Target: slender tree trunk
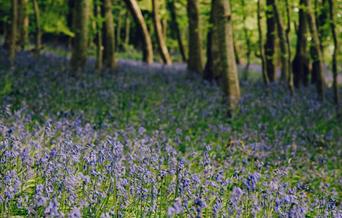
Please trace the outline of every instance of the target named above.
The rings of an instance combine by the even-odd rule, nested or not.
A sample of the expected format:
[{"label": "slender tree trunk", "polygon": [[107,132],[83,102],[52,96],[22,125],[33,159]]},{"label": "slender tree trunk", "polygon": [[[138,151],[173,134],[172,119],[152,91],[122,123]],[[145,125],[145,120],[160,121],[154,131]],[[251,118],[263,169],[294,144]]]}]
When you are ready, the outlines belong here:
[{"label": "slender tree trunk", "polygon": [[258,39],[259,45],[259,49],[261,62],[262,68],[262,75],[264,83],[267,85],[269,82],[268,76],[266,71],[265,54],[263,44],[263,35],[261,23],[262,16],[261,15],[261,5],[260,0],[258,0],[257,3],[257,19],[258,33],[259,41]]},{"label": "slender tree trunk", "polygon": [[177,20],[177,15],[176,11],[175,2],[174,0],[168,0],[167,3],[171,17],[171,21],[172,29],[175,31],[178,44],[178,45],[183,62],[186,62],[186,56],[184,47],[182,37],[179,26]]},{"label": "slender tree trunk", "polygon": [[214,69],[213,63],[214,65],[213,60],[213,38],[214,30],[213,32],[214,26],[213,28],[214,16],[214,11],[213,4],[211,10],[210,14],[209,23],[210,24],[209,29],[207,35],[207,42],[206,55],[207,59],[206,64],[204,70],[203,77],[205,80],[212,81],[214,78],[214,74],[213,67]]},{"label": "slender tree trunk", "polygon": [[116,35],[116,45],[115,47],[117,51],[120,49],[121,45],[121,28],[122,26],[121,15],[119,12],[119,15],[117,19]]},{"label": "slender tree trunk", "polygon": [[33,5],[35,20],[35,28],[36,26],[35,35],[35,54],[38,55],[40,54],[41,47],[41,43],[42,35],[40,21],[40,13],[39,6],[37,0],[33,0]]},{"label": "slender tree trunk", "polygon": [[95,3],[94,10],[94,14],[96,18],[96,35],[95,39],[96,45],[96,68],[98,71],[99,72],[102,70],[103,66],[103,43],[102,39],[103,39],[102,33],[103,29],[103,23],[101,13],[101,2],[102,1],[98,0]]},{"label": "slender tree trunk", "polygon": [[187,0],[187,11],[189,23],[189,29],[188,52],[188,70],[192,72],[202,73],[203,69],[203,59],[202,55],[201,38],[200,29],[199,0]]},{"label": "slender tree trunk", "polygon": [[73,18],[75,37],[72,44],[72,54],[70,62],[72,71],[76,76],[79,72],[79,71],[83,69],[86,63],[87,59],[88,36],[89,11],[90,5],[88,0],[78,0],[76,1],[75,2],[75,8]]},{"label": "slender tree trunk", "polygon": [[130,33],[130,20],[128,16],[128,14],[126,15],[125,26],[125,33],[124,42],[125,46],[129,45]]},{"label": "slender tree trunk", "polygon": [[291,22],[290,17],[291,17],[289,4],[288,0],[285,0],[286,14],[287,22],[287,26],[285,32],[286,41],[287,49],[287,53],[288,57],[287,58],[288,66],[288,70],[287,81],[288,85],[291,95],[293,95],[294,91],[293,78],[293,74],[291,66],[291,58],[292,60],[291,53],[290,35],[291,27]]},{"label": "slender tree trunk", "polygon": [[247,47],[246,56],[246,65],[243,72],[243,79],[246,80],[248,79],[248,74],[250,63],[251,48],[251,44],[249,35],[248,30],[246,24],[247,15],[245,9],[245,0],[241,0],[242,13],[243,21],[243,29],[244,33],[245,41]]},{"label": "slender tree trunk", "polygon": [[337,111],[339,111],[339,97],[338,92],[337,75],[338,77],[337,68],[337,61],[338,43],[337,35],[336,30],[335,16],[334,11],[335,13],[334,1],[332,0],[328,0],[329,6],[329,7],[330,27],[333,40],[334,48],[334,49],[332,57],[332,61],[333,81],[333,87],[334,97],[334,101],[337,107]]},{"label": "slender tree trunk", "polygon": [[309,27],[311,35],[312,40],[311,41],[313,47],[312,48],[312,53],[311,51],[313,61],[312,66],[312,74],[314,74],[317,76],[317,80],[316,85],[318,94],[321,100],[324,100],[324,78],[323,71],[322,56],[320,46],[319,38],[317,28],[315,21],[314,13],[312,12],[312,8],[310,0],[307,0],[307,5],[308,11],[307,9]]},{"label": "slender tree trunk", "polygon": [[238,76],[237,71],[237,66],[236,66],[234,49],[232,24],[230,8],[228,1],[222,0],[212,0],[213,20],[214,41],[218,44],[220,51],[219,53],[213,53],[213,59],[218,63],[213,65],[215,71],[222,75],[224,87],[228,102],[228,111],[231,116],[233,112],[237,106],[240,98],[240,92]]},{"label": "slender tree trunk", "polygon": [[18,24],[19,30],[19,42],[21,50],[24,50],[26,45],[28,44],[29,17],[28,16],[28,0],[19,0],[19,11],[18,18],[19,26]]},{"label": "slender tree trunk", "polygon": [[172,62],[171,57],[169,53],[166,45],[165,40],[163,33],[160,19],[159,14],[159,0],[152,0],[153,20],[154,27],[156,35],[160,53],[162,59],[165,64],[172,64]]},{"label": "slender tree trunk", "polygon": [[103,18],[104,16],[103,35],[103,43],[104,47],[103,62],[104,67],[112,69],[114,69],[116,65],[115,55],[114,50],[115,52],[115,39],[114,24],[112,12],[112,0],[103,0],[102,8]]},{"label": "slender tree trunk", "polygon": [[233,45],[235,56],[235,61],[237,65],[240,65],[241,63],[240,58],[237,47],[236,46],[236,40],[234,36],[234,33],[233,36]]},{"label": "slender tree trunk", "polygon": [[[74,16],[76,12],[75,13],[76,8],[75,5],[75,0],[69,0],[67,1],[68,9],[67,15],[66,17],[67,21],[67,25],[71,31],[75,33],[74,27],[75,25],[75,19],[73,19]],[[68,46],[72,51],[72,45],[74,37],[69,37],[68,42]]]},{"label": "slender tree trunk", "polygon": [[266,38],[265,49],[266,65],[266,69],[269,80],[271,82],[275,81],[275,77],[276,73],[274,64],[275,44],[275,33],[276,35],[275,28],[275,20],[274,13],[272,7],[275,3],[274,0],[266,0],[266,21],[267,27]]},{"label": "slender tree trunk", "polygon": [[9,61],[11,66],[14,66],[15,64],[16,51],[17,33],[18,14],[18,0],[12,0],[11,3],[11,28],[9,46]]},{"label": "slender tree trunk", "polygon": [[283,82],[287,82],[289,73],[288,56],[288,47],[286,37],[281,19],[279,13],[278,8],[276,2],[274,2],[273,7],[274,15],[277,27],[277,31],[279,39],[280,50],[281,68],[281,81]]},{"label": "slender tree trunk", "polygon": [[297,30],[297,38],[296,53],[294,59],[292,63],[293,76],[294,84],[295,87],[298,88],[303,84],[304,86],[308,85],[309,67],[309,63],[307,43],[307,36],[308,32],[307,30],[308,26],[307,21],[307,14],[306,10],[307,6],[306,0],[300,0],[299,15],[299,22]]},{"label": "slender tree trunk", "polygon": [[151,64],[153,61],[153,49],[151,37],[146,24],[143,16],[136,0],[124,0],[126,4],[137,24],[141,32],[142,33],[144,46],[143,51],[143,59],[145,63]]}]

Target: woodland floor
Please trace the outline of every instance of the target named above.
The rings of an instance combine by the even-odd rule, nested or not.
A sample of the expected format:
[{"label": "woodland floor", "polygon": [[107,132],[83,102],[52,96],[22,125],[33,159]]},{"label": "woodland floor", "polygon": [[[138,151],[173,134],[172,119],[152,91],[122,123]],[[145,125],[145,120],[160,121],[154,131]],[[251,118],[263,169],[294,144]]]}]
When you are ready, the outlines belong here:
[{"label": "woodland floor", "polygon": [[91,62],[79,78],[70,77],[67,58],[50,55],[44,55],[37,59],[27,53],[18,54],[16,69],[9,69],[5,63],[6,55],[0,51],[0,167],[0,203],[0,216],[15,215],[61,216],[70,214],[97,217],[109,217],[117,214],[125,217],[166,216],[194,217],[198,215],[204,217],[221,216],[230,217],[265,217],[342,217],[342,179],[342,130],[341,119],[337,118],[330,89],[326,93],[326,99],[323,103],[317,100],[314,87],[310,86],[297,91],[290,97],[285,87],[275,83],[266,88],[258,78],[258,65],[251,65],[250,81],[241,81],[242,97],[239,110],[233,118],[227,119],[223,95],[219,86],[202,80],[199,76],[188,75],[183,64],[168,66],[157,64],[147,65],[134,61],[119,61],[117,71],[97,75]]}]

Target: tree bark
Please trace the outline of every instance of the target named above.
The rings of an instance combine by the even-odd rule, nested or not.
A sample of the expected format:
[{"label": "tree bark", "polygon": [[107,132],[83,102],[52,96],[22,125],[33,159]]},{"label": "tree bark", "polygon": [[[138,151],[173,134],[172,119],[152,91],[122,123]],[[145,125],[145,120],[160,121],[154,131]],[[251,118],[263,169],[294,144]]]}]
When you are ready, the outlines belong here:
[{"label": "tree bark", "polygon": [[100,0],[99,0],[95,2],[94,10],[94,14],[96,19],[96,35],[95,39],[96,47],[96,68],[98,71],[99,72],[102,70],[103,66],[103,38],[102,34],[103,28],[103,23],[101,14],[101,4]]},{"label": "tree bark", "polygon": [[122,24],[121,13],[119,13],[119,15],[117,19],[116,34],[116,43],[115,50],[118,51],[120,49],[121,45],[121,32]]},{"label": "tree bark", "polygon": [[136,0],[124,0],[126,4],[137,24],[142,34],[143,38],[143,42],[144,46],[143,51],[143,61],[147,63],[147,64],[151,64],[153,61],[153,49],[151,37],[146,24],[143,16]]},{"label": "tree bark", "polygon": [[312,11],[312,8],[310,0],[307,0],[307,5],[308,11],[307,9],[308,21],[309,27],[311,35],[312,51],[311,53],[313,61],[312,66],[312,75],[316,75],[317,79],[316,86],[319,97],[322,100],[324,100],[324,78],[323,73],[322,56],[320,46],[319,38],[316,24],[314,15]]},{"label": "tree bark", "polygon": [[334,48],[334,50],[332,56],[332,63],[333,81],[333,85],[334,101],[336,105],[337,109],[338,113],[339,111],[339,97],[338,92],[337,75],[338,77],[337,68],[337,61],[338,43],[336,29],[335,17],[334,12],[335,8],[334,7],[334,1],[332,0],[328,0],[329,6],[329,7],[330,27],[333,40]]},{"label": "tree bark", "polygon": [[73,18],[75,37],[72,44],[72,54],[70,62],[72,71],[76,76],[79,72],[79,71],[83,69],[86,63],[87,59],[88,36],[89,9],[90,5],[88,0],[78,0],[76,1],[75,2],[75,8]]},{"label": "tree bark", "polygon": [[163,63],[168,64],[172,64],[171,56],[170,55],[167,48],[164,37],[160,19],[159,14],[159,1],[161,0],[152,0],[153,21],[155,31],[157,39],[159,50]]},{"label": "tree bark", "polygon": [[279,40],[280,49],[281,69],[281,81],[283,82],[287,82],[288,80],[289,73],[288,56],[288,47],[286,38],[283,26],[279,13],[278,8],[276,2],[274,2],[273,7],[274,15],[277,27],[277,31]]},{"label": "tree bark", "polygon": [[250,64],[251,48],[251,44],[249,35],[248,30],[246,26],[246,22],[247,16],[245,9],[245,0],[241,0],[242,13],[243,21],[243,30],[245,39],[246,47],[247,45],[246,58],[246,65],[243,72],[243,79],[246,80],[248,79],[248,73]]},{"label": "tree bark", "polygon": [[307,14],[306,10],[307,6],[307,0],[300,0],[299,18],[299,22],[297,30],[297,38],[296,53],[294,59],[292,63],[293,76],[294,84],[295,87],[298,88],[302,85],[308,85],[309,67],[308,53],[307,42],[307,32],[308,34],[307,27]]},{"label": "tree bark", "polygon": [[265,54],[263,44],[263,35],[261,21],[262,18],[261,13],[261,5],[260,0],[258,0],[257,3],[257,20],[258,32],[258,36],[259,40],[258,40],[260,56],[262,68],[262,75],[264,83],[265,84],[267,85],[269,82],[268,76],[266,71]]},{"label": "tree bark", "polygon": [[182,37],[179,26],[177,20],[177,15],[176,11],[175,2],[174,0],[168,0],[167,3],[171,17],[171,22],[172,28],[175,32],[177,40],[180,53],[182,57],[183,62],[185,62],[187,61],[184,47]]},{"label": "tree bark", "polygon": [[18,14],[18,0],[12,0],[11,3],[11,28],[9,46],[9,61],[11,66],[13,67],[15,64],[16,51],[17,33]]},{"label": "tree bark", "polygon": [[202,53],[201,40],[200,29],[199,0],[187,0],[187,12],[188,16],[189,28],[188,53],[188,69],[191,73],[192,72],[202,73],[203,69],[203,60]]},{"label": "tree bark", "polygon": [[28,44],[28,30],[29,26],[28,7],[28,0],[19,0],[19,4],[18,23],[19,23],[18,26],[19,27],[18,31],[19,37],[18,37],[21,50],[24,50],[26,45]]},{"label": "tree bark", "polygon": [[213,23],[214,41],[220,49],[219,53],[213,52],[213,59],[217,64],[213,65],[214,71],[219,73],[222,77],[224,86],[224,90],[226,94],[228,102],[228,112],[231,116],[238,104],[240,97],[240,92],[239,83],[235,58],[233,38],[232,24],[230,8],[228,1],[222,0],[212,0],[213,19]]},{"label": "tree bark", "polygon": [[110,69],[114,69],[116,65],[115,54],[115,39],[114,24],[112,12],[112,0],[103,0],[102,9],[102,16],[104,17],[103,34],[103,43],[104,47],[103,54],[103,66]]},{"label": "tree bark", "polygon": [[267,29],[266,36],[265,51],[266,65],[266,69],[269,81],[271,82],[275,81],[275,77],[276,73],[274,64],[275,44],[275,33],[276,35],[275,28],[275,20],[274,13],[272,7],[275,3],[274,0],[266,0],[266,19]]},{"label": "tree bark", "polygon": [[128,14],[126,15],[125,26],[125,33],[124,42],[125,46],[129,45],[130,33],[130,20],[128,16]]},{"label": "tree bark", "polygon": [[33,5],[35,20],[35,28],[36,26],[35,35],[35,54],[38,55],[40,54],[41,46],[41,42],[42,36],[40,20],[40,13],[39,6],[37,0],[33,0]]},{"label": "tree bark", "polygon": [[294,92],[293,78],[293,74],[291,66],[291,47],[290,40],[291,22],[290,17],[291,17],[289,4],[288,0],[285,0],[286,14],[287,22],[286,26],[287,25],[285,32],[286,41],[287,49],[287,53],[288,57],[287,58],[288,66],[288,70],[287,81],[291,96]]}]

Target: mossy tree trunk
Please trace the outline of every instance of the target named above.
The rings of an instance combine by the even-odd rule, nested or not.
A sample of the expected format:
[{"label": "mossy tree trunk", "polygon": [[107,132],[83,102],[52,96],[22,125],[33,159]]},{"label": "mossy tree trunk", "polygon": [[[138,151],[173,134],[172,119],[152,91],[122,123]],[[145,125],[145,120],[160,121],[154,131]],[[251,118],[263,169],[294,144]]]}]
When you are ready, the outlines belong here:
[{"label": "mossy tree trunk", "polygon": [[338,46],[338,42],[336,30],[335,11],[334,1],[332,0],[328,0],[329,6],[329,10],[330,26],[332,37],[333,38],[334,50],[332,56],[332,63],[333,81],[333,85],[334,101],[337,107],[337,111],[339,112],[339,97],[338,92],[337,75],[338,77],[337,68],[337,55],[339,47]]},{"label": "mossy tree trunk", "polygon": [[102,70],[103,66],[103,38],[102,34],[103,28],[103,23],[101,14],[101,0],[97,0],[95,1],[94,10],[94,15],[96,19],[95,23],[96,25],[96,34],[95,38],[96,48],[96,68],[98,71],[99,72]]},{"label": "mossy tree trunk", "polygon": [[300,0],[299,15],[299,22],[297,30],[297,38],[296,53],[294,59],[292,63],[293,78],[295,87],[298,88],[302,85],[308,85],[309,67],[308,53],[307,42],[308,35],[307,10],[307,0]]},{"label": "mossy tree trunk", "polygon": [[187,0],[187,10],[189,26],[188,32],[189,30],[188,51],[188,70],[192,72],[202,73],[203,69],[203,62],[202,51],[201,42],[200,23],[199,4],[199,0]]},{"label": "mossy tree trunk", "polygon": [[261,11],[261,4],[260,0],[258,0],[257,3],[257,19],[258,35],[259,55],[261,60],[262,74],[263,80],[265,85],[266,83],[266,86],[269,82],[268,76],[266,70],[266,65],[265,54],[263,44],[263,34],[261,22],[262,18]]},{"label": "mossy tree trunk", "polygon": [[83,69],[86,63],[87,59],[88,37],[89,10],[90,6],[90,2],[87,0],[76,0],[75,3],[75,8],[73,16],[74,29],[75,37],[72,43],[72,54],[70,63],[71,65],[72,73],[76,75]]},{"label": "mossy tree trunk", "polygon": [[275,46],[276,33],[275,18],[274,14],[273,5],[275,4],[275,0],[266,0],[266,23],[267,28],[266,37],[265,50],[266,66],[266,70],[268,77],[269,81],[271,82],[275,81],[275,78],[276,74],[274,62]]},{"label": "mossy tree trunk", "polygon": [[33,0],[33,5],[35,20],[35,54],[38,55],[40,54],[41,47],[42,35],[40,20],[40,11],[39,6],[37,0]]},{"label": "mossy tree trunk", "polygon": [[166,44],[163,32],[159,15],[159,1],[161,0],[152,0],[152,4],[153,18],[154,29],[156,34],[157,41],[160,54],[164,64],[172,64],[172,60],[168,50]]},{"label": "mossy tree trunk", "polygon": [[234,50],[233,35],[231,13],[230,9],[229,2],[225,0],[212,0],[213,20],[213,40],[220,50],[212,53],[214,62],[213,67],[214,72],[218,72],[222,77],[224,89],[227,97],[228,109],[229,114],[231,115],[237,106],[240,98],[240,92],[238,76]]},{"label": "mossy tree trunk", "polygon": [[18,23],[18,38],[21,51],[22,50],[24,50],[26,45],[28,44],[29,24],[28,7],[28,0],[19,0],[19,4]]},{"label": "mossy tree trunk", "polygon": [[144,47],[143,48],[143,61],[149,64],[153,62],[153,49],[151,37],[149,32],[144,18],[142,13],[136,0],[124,0],[133,17],[137,24],[142,34]]},{"label": "mossy tree trunk", "polygon": [[242,13],[243,23],[243,29],[245,41],[247,47],[246,56],[246,64],[243,73],[243,79],[246,80],[248,79],[248,73],[250,64],[251,50],[251,44],[249,32],[246,25],[247,16],[246,12],[246,8],[245,0],[241,0]]},{"label": "mossy tree trunk", "polygon": [[307,0],[307,8],[308,22],[311,35],[312,51],[311,53],[313,62],[312,65],[312,75],[316,75],[317,79],[316,84],[317,91],[320,99],[323,100],[324,98],[324,79],[323,70],[322,55],[320,46],[320,42],[317,28],[314,14],[312,10],[311,1]]},{"label": "mossy tree trunk", "polygon": [[293,74],[291,64],[291,47],[290,40],[291,22],[291,18],[289,2],[288,0],[285,0],[286,19],[286,25],[285,34],[287,49],[287,55],[288,69],[287,82],[290,92],[291,96],[294,92],[293,77]]},{"label": "mossy tree trunk", "polygon": [[114,69],[116,65],[115,54],[115,37],[114,24],[112,10],[112,0],[103,0],[102,7],[102,15],[104,19],[103,32],[103,42],[104,48],[103,53],[103,66],[110,69]]},{"label": "mossy tree trunk", "polygon": [[179,49],[183,61],[186,62],[186,56],[183,42],[182,35],[180,31],[179,25],[177,20],[177,16],[175,2],[174,0],[168,0],[167,3],[171,18],[171,24],[172,28],[175,32]]},{"label": "mossy tree trunk", "polygon": [[16,52],[17,32],[18,16],[18,0],[11,0],[11,18],[10,16],[11,22],[11,26],[10,35],[9,46],[8,51],[9,49],[9,61],[11,66],[14,66],[15,62]]}]

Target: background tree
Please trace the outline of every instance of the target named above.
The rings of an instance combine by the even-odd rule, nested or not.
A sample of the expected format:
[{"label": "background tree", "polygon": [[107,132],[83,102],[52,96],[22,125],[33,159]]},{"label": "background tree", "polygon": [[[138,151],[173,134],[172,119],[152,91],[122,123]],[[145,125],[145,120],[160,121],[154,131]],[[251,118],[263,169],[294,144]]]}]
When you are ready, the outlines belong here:
[{"label": "background tree", "polygon": [[152,41],[144,18],[139,7],[138,3],[134,0],[125,0],[125,2],[138,26],[143,37],[143,60],[147,63],[149,64],[153,62],[153,50]]},{"label": "background tree", "polygon": [[271,82],[275,81],[276,73],[274,63],[275,45],[275,41],[276,31],[275,33],[276,28],[275,23],[275,19],[273,7],[275,3],[275,0],[266,0],[266,16],[267,30],[266,35],[265,52],[266,66],[266,70],[268,77],[269,81]]},{"label": "background tree", "polygon": [[103,56],[104,66],[111,69],[115,68],[116,63],[115,60],[115,54],[114,56],[115,47],[114,24],[112,10],[112,0],[103,0],[102,8],[103,18],[104,16],[103,35],[103,42],[104,48],[103,52],[104,52]]},{"label": "background tree", "polygon": [[213,52],[213,59],[215,64],[213,66],[213,70],[221,75],[223,80],[224,90],[226,94],[228,103],[228,112],[231,116],[238,104],[240,97],[240,92],[239,83],[236,64],[235,59],[234,47],[233,42],[233,35],[231,15],[229,4],[226,0],[212,0],[213,20],[213,32],[214,30],[213,39],[217,45],[220,49],[220,52]]},{"label": "background tree", "polygon": [[257,21],[258,33],[259,55],[261,60],[261,64],[262,74],[263,80],[265,84],[268,84],[269,81],[268,76],[266,69],[266,62],[264,49],[263,42],[263,34],[261,22],[262,18],[261,11],[261,4],[260,0],[258,0],[257,3]]},{"label": "background tree", "polygon": [[187,10],[189,26],[188,32],[189,30],[188,50],[189,54],[188,55],[188,70],[193,72],[202,73],[203,69],[203,61],[201,43],[200,27],[199,2],[198,0],[187,0]]},{"label": "background tree", "polygon": [[156,35],[158,46],[160,53],[162,59],[165,64],[171,64],[172,62],[172,60],[166,45],[160,19],[159,14],[159,0],[152,0],[152,6],[153,20],[154,28]]},{"label": "background tree", "polygon": [[17,34],[18,13],[18,0],[12,0],[11,3],[11,27],[9,45],[9,61],[11,66],[14,66],[16,54],[16,50]]},{"label": "background tree", "polygon": [[40,54],[42,37],[41,25],[40,18],[40,11],[39,6],[37,0],[32,0],[34,12],[35,22],[35,52],[38,56]]},{"label": "background tree", "polygon": [[75,35],[75,39],[73,40],[72,47],[72,54],[70,62],[73,73],[76,74],[80,71],[79,70],[83,69],[86,63],[87,59],[88,37],[89,10],[90,6],[90,2],[87,0],[78,0],[76,1],[75,2],[75,8],[73,16],[74,29]]},{"label": "background tree", "polygon": [[18,3],[19,3],[18,10],[19,8],[18,19],[18,30],[19,28],[18,34],[18,38],[21,50],[24,50],[26,45],[28,44],[29,25],[28,6],[28,0],[19,0]]}]

